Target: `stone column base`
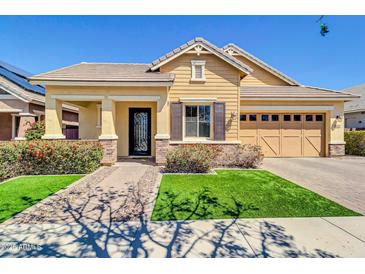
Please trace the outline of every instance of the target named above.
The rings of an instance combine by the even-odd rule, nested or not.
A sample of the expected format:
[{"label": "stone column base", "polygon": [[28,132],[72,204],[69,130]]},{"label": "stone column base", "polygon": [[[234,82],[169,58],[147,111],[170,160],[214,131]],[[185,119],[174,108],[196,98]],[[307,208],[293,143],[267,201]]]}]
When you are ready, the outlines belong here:
[{"label": "stone column base", "polygon": [[166,157],[169,147],[169,139],[155,139],[156,154],[156,158],[155,160],[156,164],[161,165],[165,164],[166,162]]},{"label": "stone column base", "polygon": [[19,138],[19,140],[25,139],[25,134],[27,130],[27,129],[31,128],[31,124],[35,122],[35,115],[28,113],[22,113],[18,115],[20,115],[19,126],[17,134],[17,138]]},{"label": "stone column base", "polygon": [[329,155],[330,157],[343,156],[345,155],[345,144],[329,144]]},{"label": "stone column base", "polygon": [[110,166],[117,162],[117,140],[113,139],[111,140],[99,140],[99,141],[102,146],[104,150],[103,159],[101,160],[101,164]]}]

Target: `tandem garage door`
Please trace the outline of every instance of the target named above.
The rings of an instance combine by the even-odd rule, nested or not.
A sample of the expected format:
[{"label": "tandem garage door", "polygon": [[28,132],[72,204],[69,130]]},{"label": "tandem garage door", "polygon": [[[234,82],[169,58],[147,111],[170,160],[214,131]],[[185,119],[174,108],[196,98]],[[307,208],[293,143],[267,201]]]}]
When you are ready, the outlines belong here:
[{"label": "tandem garage door", "polygon": [[325,144],[325,114],[305,113],[300,114],[296,113],[291,114],[241,113],[240,118],[240,139],[242,144],[250,144],[261,145],[265,157],[313,157],[324,156],[325,152],[324,144]]}]

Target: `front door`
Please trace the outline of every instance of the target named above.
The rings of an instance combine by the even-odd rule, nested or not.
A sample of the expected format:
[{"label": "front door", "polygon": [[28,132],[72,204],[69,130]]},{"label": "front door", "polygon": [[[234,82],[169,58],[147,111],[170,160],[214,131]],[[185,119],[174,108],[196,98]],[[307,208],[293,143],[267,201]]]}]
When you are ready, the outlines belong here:
[{"label": "front door", "polygon": [[151,154],[151,108],[130,108],[129,111],[129,155],[140,156],[150,156]]}]

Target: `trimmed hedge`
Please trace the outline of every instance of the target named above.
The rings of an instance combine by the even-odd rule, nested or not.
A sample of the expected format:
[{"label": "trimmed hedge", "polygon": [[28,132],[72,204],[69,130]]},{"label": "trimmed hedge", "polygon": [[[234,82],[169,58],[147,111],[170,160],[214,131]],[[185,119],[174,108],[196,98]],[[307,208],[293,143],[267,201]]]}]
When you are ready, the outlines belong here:
[{"label": "trimmed hedge", "polygon": [[164,171],[172,173],[204,173],[208,172],[211,168],[214,160],[217,155],[220,151],[220,147],[209,145],[195,144],[193,145],[182,145],[168,151],[166,158],[166,165]]},{"label": "trimmed hedge", "polygon": [[168,151],[166,158],[166,165],[164,171],[172,173],[204,173],[209,172],[210,169],[214,167],[225,167],[248,168],[256,168],[261,165],[263,158],[261,147],[252,145],[217,145],[195,144],[193,145],[182,145]]},{"label": "trimmed hedge", "polygon": [[4,142],[0,143],[0,181],[9,178],[21,175],[41,175],[64,174],[79,174],[90,173],[100,166],[100,163],[103,156],[103,151],[102,147],[98,142],[82,141],[56,141],[36,140],[34,141],[20,141]]},{"label": "trimmed hedge", "polygon": [[365,156],[365,131],[351,131],[349,132],[345,132],[345,136],[344,134],[346,144],[345,146],[345,150],[346,154],[353,155]]},{"label": "trimmed hedge", "polygon": [[247,144],[239,145],[232,147],[224,147],[217,160],[216,166],[228,167],[247,168],[255,168],[259,167],[262,163],[263,157],[262,150],[260,146]]}]

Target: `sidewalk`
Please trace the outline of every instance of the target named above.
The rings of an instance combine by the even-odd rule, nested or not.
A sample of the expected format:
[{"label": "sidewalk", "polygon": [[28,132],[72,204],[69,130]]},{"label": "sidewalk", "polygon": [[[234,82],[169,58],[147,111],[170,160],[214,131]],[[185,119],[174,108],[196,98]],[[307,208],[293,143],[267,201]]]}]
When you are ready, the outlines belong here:
[{"label": "sidewalk", "polygon": [[365,257],[365,217],[331,217],[327,218],[286,218],[264,219],[215,220],[199,221],[153,222],[148,222],[144,220],[125,222],[113,222],[104,218],[94,222],[89,222],[82,220],[64,225],[56,224],[36,224],[30,225],[24,224],[0,225],[0,257],[247,257],[251,258],[256,257]]}]

